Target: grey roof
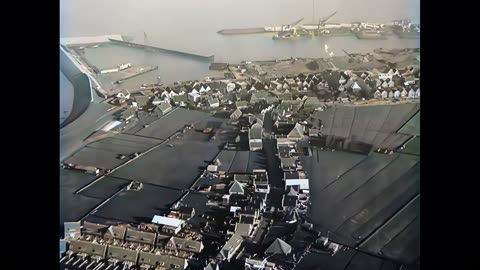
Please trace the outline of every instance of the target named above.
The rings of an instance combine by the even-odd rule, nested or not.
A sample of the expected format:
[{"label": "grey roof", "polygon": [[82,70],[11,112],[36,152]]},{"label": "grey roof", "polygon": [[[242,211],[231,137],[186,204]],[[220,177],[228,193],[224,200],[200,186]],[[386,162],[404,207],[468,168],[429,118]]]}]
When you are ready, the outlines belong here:
[{"label": "grey roof", "polygon": [[71,250],[75,252],[85,253],[91,255],[101,256],[103,257],[108,246],[104,245],[96,244],[91,242],[76,240],[71,240],[69,244],[69,250]]},{"label": "grey roof", "polygon": [[256,118],[255,115],[249,115],[248,117],[249,123],[253,124],[251,123],[255,122]]},{"label": "grey roof", "polygon": [[237,193],[244,194],[244,189],[241,183],[235,180],[231,186],[229,190],[229,193]]},{"label": "grey roof", "polygon": [[290,107],[290,106],[295,108],[299,108],[299,106],[303,105],[303,101],[301,100],[283,100],[279,107],[284,108]]},{"label": "grey roof", "polygon": [[301,124],[297,123],[296,123],[295,127],[290,132],[287,136],[290,138],[303,138],[304,128]]},{"label": "grey roof", "polygon": [[235,104],[237,108],[241,107],[245,107],[249,104],[248,103],[247,101],[237,101]]},{"label": "grey roof", "polygon": [[109,247],[108,245],[108,250],[107,257],[110,258],[122,260],[122,261],[126,261],[135,262],[137,257],[137,251],[117,246],[110,245]]},{"label": "grey roof", "polygon": [[158,96],[154,96],[152,102],[158,103],[162,101]]},{"label": "grey roof", "polygon": [[234,180],[236,180],[244,182],[251,182],[251,175],[249,174],[234,174]]},{"label": "grey roof", "polygon": [[122,117],[124,118],[128,118],[133,115],[134,115],[136,111],[137,110],[132,107],[129,107],[122,112]]},{"label": "grey roof", "polygon": [[289,188],[289,190],[287,194],[287,195],[292,196],[296,196],[298,195],[298,191],[296,190],[294,190],[296,189],[292,186],[287,187]]},{"label": "grey roof", "polygon": [[221,103],[227,103],[228,101],[228,97],[226,95],[222,95],[219,99]]},{"label": "grey roof", "polygon": [[278,98],[274,96],[268,96],[266,100],[267,102],[267,104],[272,104],[278,102]]},{"label": "grey roof", "polygon": [[158,110],[159,108],[161,112],[164,113],[172,109],[172,107],[170,103],[168,102],[161,102],[158,106]]},{"label": "grey roof", "polygon": [[138,104],[139,105],[141,106],[145,105],[149,102],[150,98],[151,97],[145,96],[135,96],[135,100]]},{"label": "grey roof", "polygon": [[217,98],[211,98],[213,99],[208,99],[208,104],[211,106],[216,103],[219,103],[219,99]]},{"label": "grey roof", "polygon": [[261,124],[257,123],[256,123],[250,128],[249,133],[249,139],[261,139],[262,137],[262,129],[263,129]]},{"label": "grey roof", "polygon": [[306,102],[305,100],[304,106],[306,107],[310,106],[311,107],[318,107],[322,106],[322,101],[321,103],[317,97],[307,97]]},{"label": "grey roof", "polygon": [[93,223],[86,221],[83,224],[83,234],[88,234],[100,236],[104,236],[102,235],[107,231],[108,227],[107,225]]},{"label": "grey roof", "polygon": [[136,242],[146,244],[153,245],[155,240],[155,233],[150,232],[140,231],[134,229],[128,228],[126,233],[125,240],[133,242]]},{"label": "grey roof", "polygon": [[242,236],[247,236],[251,228],[251,224],[239,223],[237,223],[236,226],[235,233],[236,233]]},{"label": "grey roof", "polygon": [[125,237],[127,228],[122,226],[110,226],[107,231],[106,231],[104,236],[105,238],[116,239],[124,239]]},{"label": "grey roof", "polygon": [[235,120],[236,119],[240,118],[242,114],[242,111],[241,110],[237,108],[230,116],[230,118]]},{"label": "grey roof", "polygon": [[143,264],[146,264],[152,266],[162,266],[166,268],[170,268],[172,263],[173,264],[178,265],[180,269],[184,269],[187,262],[186,259],[181,258],[173,256],[144,252],[140,251],[138,257],[139,262]]},{"label": "grey roof", "polygon": [[265,252],[265,253],[274,254],[278,254],[287,255],[292,251],[292,247],[281,239],[277,238],[267,249]]},{"label": "grey roof", "polygon": [[252,94],[250,101],[253,102],[257,101],[258,100],[265,100],[267,99],[269,95],[267,91],[263,90],[258,91],[253,93]]},{"label": "grey roof", "polygon": [[171,237],[168,242],[166,246],[168,248],[178,250],[182,250],[197,253],[201,252],[203,248],[203,245],[201,241],[198,241],[181,238],[173,237]]},{"label": "grey roof", "polygon": [[259,148],[263,148],[263,143],[261,142],[249,142],[249,145],[250,149]]},{"label": "grey roof", "polygon": [[239,247],[243,241],[243,237],[241,235],[234,233],[231,237],[225,244],[222,248],[217,257],[221,257],[223,259],[229,259],[230,256],[234,254]]},{"label": "grey roof", "polygon": [[215,270],[219,269],[219,268],[218,264],[213,263],[209,263],[204,269],[205,270]]},{"label": "grey roof", "polygon": [[172,97],[172,99],[176,102],[180,102],[182,101],[187,102],[188,100],[187,94],[183,94],[181,95],[177,95]]},{"label": "grey roof", "polygon": [[284,167],[294,167],[295,165],[295,161],[296,163],[297,158],[281,158],[281,162]]},{"label": "grey roof", "polygon": [[350,80],[345,86],[345,88],[350,88],[354,90],[355,91],[363,90],[368,91],[372,90],[371,89],[362,79],[359,79],[355,80]]}]

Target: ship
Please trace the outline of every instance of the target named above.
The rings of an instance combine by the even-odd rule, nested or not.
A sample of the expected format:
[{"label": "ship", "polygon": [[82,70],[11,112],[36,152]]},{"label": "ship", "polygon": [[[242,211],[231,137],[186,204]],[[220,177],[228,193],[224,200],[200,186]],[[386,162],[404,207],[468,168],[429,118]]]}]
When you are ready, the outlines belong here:
[{"label": "ship", "polygon": [[360,39],[386,39],[386,37],[384,31],[372,30],[359,30],[361,31],[356,31],[354,32],[357,38]]},{"label": "ship", "polygon": [[132,66],[131,63],[127,63],[119,65],[118,69],[119,71],[127,69],[131,67]]},{"label": "ship", "polygon": [[266,33],[267,31],[262,27],[259,27],[255,28],[250,28],[232,29],[225,29],[217,31],[218,34],[227,35],[249,34],[262,33]]}]

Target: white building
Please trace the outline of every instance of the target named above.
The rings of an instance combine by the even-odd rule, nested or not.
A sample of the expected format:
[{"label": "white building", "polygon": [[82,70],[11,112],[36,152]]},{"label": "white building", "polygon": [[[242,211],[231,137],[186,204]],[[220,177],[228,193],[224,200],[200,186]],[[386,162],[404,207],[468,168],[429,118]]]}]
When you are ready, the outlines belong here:
[{"label": "white building", "polygon": [[392,80],[393,77],[392,74],[386,73],[380,73],[379,72],[378,77],[380,80],[384,80],[384,81],[388,79]]},{"label": "white building", "polygon": [[188,99],[194,102],[198,102],[201,96],[199,94],[192,91],[193,92],[188,93]]},{"label": "white building", "polygon": [[263,148],[262,137],[263,132],[263,128],[259,123],[255,123],[250,129],[248,134],[249,140],[249,145],[250,151],[255,151],[260,150]]},{"label": "white building", "polygon": [[215,97],[216,98],[209,99],[208,102],[209,107],[214,108],[215,108],[219,107],[220,103],[219,99]]},{"label": "white building", "polygon": [[420,88],[418,88],[415,93],[415,98],[420,98]]},{"label": "white building", "polygon": [[383,92],[382,90],[381,96],[383,99],[387,99],[388,97],[388,93],[385,89]]},{"label": "white building", "polygon": [[401,92],[398,90],[397,89],[394,93],[394,97],[397,98],[399,98],[401,96]]},{"label": "white building", "polygon": [[300,186],[300,189],[304,191],[308,191],[309,189],[309,180],[306,176],[305,173],[300,171],[301,172],[288,173],[284,173],[285,185],[286,189],[288,189],[288,186]]},{"label": "white building", "polygon": [[162,232],[169,234],[177,234],[185,225],[185,221],[180,219],[173,218],[162,216],[155,215],[152,220],[152,223],[162,225]]},{"label": "white building", "polygon": [[412,88],[408,93],[408,98],[413,99],[411,98],[415,98],[415,92]]}]

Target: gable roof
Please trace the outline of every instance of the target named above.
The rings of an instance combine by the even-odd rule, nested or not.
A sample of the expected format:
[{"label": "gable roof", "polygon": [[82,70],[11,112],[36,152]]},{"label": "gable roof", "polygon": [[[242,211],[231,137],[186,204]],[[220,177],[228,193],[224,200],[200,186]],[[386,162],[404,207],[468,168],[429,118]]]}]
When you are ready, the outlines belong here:
[{"label": "gable roof", "polygon": [[287,255],[292,251],[292,247],[281,239],[277,238],[267,249],[264,253],[275,254]]},{"label": "gable roof", "polygon": [[258,124],[258,120],[257,119],[257,123],[253,124],[249,131],[249,139],[261,139],[262,137],[262,126],[259,122]]},{"label": "gable roof", "polygon": [[179,102],[184,101],[182,102],[187,102],[188,100],[187,94],[183,94],[179,95],[176,95],[171,98],[175,101],[173,102]]},{"label": "gable roof", "polygon": [[265,100],[267,99],[269,95],[267,91],[265,90],[260,90],[256,92],[253,92],[251,97],[250,102],[254,102],[258,100]]},{"label": "gable roof", "polygon": [[286,136],[289,137],[298,138],[302,138],[303,136],[304,130],[304,126],[298,123],[297,122],[295,126],[290,133]]},{"label": "gable roof", "polygon": [[198,241],[181,238],[173,237],[171,237],[166,245],[170,248],[172,248],[176,250],[183,250],[198,253],[202,251],[203,247],[202,241]]},{"label": "gable roof", "polygon": [[230,116],[231,119],[237,119],[242,116],[242,112],[241,110],[237,108]]},{"label": "gable roof", "polygon": [[240,107],[244,107],[248,106],[248,102],[246,101],[237,101],[235,104],[237,108]]},{"label": "gable roof", "polygon": [[252,225],[251,224],[241,223],[236,223],[235,233],[239,234],[240,235],[245,237],[249,235],[248,234],[250,230]]},{"label": "gable roof", "polygon": [[222,248],[217,256],[217,257],[221,257],[223,259],[229,259],[230,255],[233,255],[236,251],[243,241],[243,237],[241,235],[234,233],[231,237],[225,244]]},{"label": "gable roof", "polygon": [[235,180],[231,186],[229,190],[230,195],[232,193],[237,193],[244,194],[244,190],[243,185],[239,182]]},{"label": "gable roof", "polygon": [[170,103],[168,102],[161,102],[158,106],[158,110],[159,108],[161,112],[164,113],[169,110],[173,108],[172,107]]},{"label": "gable roof", "polygon": [[135,100],[140,106],[145,105],[149,102],[151,97],[148,96],[138,95],[136,97],[135,95]]},{"label": "gable roof", "polygon": [[205,270],[218,270],[219,268],[218,264],[213,263],[209,263],[204,269]]},{"label": "gable roof", "polygon": [[292,186],[289,186],[288,189],[289,190],[287,194],[287,195],[292,196],[296,196],[298,195],[298,191]]},{"label": "gable roof", "polygon": [[307,106],[311,106],[315,107],[318,106],[322,106],[322,102],[320,102],[320,100],[316,97],[307,97],[305,101],[304,106],[309,107]]},{"label": "gable roof", "polygon": [[208,103],[210,106],[213,105],[217,103],[219,103],[219,99],[217,98],[211,98],[213,99],[208,99]]}]

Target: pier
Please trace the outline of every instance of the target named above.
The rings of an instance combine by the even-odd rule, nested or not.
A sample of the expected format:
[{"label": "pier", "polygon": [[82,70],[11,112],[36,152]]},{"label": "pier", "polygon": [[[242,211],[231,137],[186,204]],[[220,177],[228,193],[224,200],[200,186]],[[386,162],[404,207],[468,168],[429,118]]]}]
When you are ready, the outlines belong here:
[{"label": "pier", "polygon": [[122,40],[112,39],[110,38],[109,40],[115,43],[126,46],[138,48],[154,50],[158,51],[165,52],[177,55],[180,55],[197,59],[205,60],[211,62],[215,61],[214,60],[214,55],[204,55],[193,53],[186,52],[175,50],[163,48],[142,44],[124,41]]},{"label": "pier", "polygon": [[127,70],[124,70],[125,73],[132,73],[114,82],[114,84],[118,84],[122,83],[127,80],[131,78],[135,77],[148,72],[158,69],[158,66],[151,66],[147,67],[143,67],[135,69],[133,67],[133,69],[131,68]]}]

